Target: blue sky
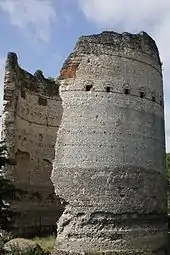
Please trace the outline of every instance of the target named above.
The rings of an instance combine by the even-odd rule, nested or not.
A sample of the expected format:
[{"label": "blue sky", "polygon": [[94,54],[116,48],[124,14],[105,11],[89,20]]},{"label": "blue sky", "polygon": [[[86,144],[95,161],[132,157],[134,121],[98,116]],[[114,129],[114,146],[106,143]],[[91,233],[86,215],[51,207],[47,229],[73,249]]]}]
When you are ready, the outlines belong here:
[{"label": "blue sky", "polygon": [[7,52],[12,51],[17,53],[20,65],[30,72],[34,73],[37,68],[43,70],[45,76],[57,76],[64,60],[73,49],[77,40],[80,35],[85,34],[97,33],[103,30],[113,30],[119,32],[127,31],[137,33],[141,31],[146,31],[155,39],[158,45],[163,64],[164,80],[165,106],[166,128],[166,143],[167,151],[170,152],[170,100],[169,100],[170,92],[169,86],[170,74],[170,0],[144,0],[140,1],[134,0],[0,0],[0,29],[1,33],[0,48],[0,109],[2,109],[3,77],[4,69],[4,63]]}]

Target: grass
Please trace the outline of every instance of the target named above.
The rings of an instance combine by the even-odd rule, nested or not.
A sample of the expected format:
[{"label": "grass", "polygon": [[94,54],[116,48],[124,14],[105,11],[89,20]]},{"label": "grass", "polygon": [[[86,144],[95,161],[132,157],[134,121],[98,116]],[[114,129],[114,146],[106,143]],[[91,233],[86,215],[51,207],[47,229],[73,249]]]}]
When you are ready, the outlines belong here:
[{"label": "grass", "polygon": [[56,238],[54,235],[52,235],[48,237],[36,237],[32,239],[34,241],[42,247],[45,252],[49,251],[51,252],[54,248],[54,246]]}]

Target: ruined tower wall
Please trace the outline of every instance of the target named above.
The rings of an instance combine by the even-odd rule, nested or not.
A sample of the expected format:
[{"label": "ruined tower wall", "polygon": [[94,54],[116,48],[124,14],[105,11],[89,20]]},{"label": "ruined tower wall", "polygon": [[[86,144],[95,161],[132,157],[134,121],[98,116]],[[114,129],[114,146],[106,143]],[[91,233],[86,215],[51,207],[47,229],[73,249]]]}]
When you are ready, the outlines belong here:
[{"label": "ruined tower wall", "polygon": [[[4,78],[4,86],[3,105],[3,109],[2,126],[2,130],[1,139],[7,141],[6,145],[8,150],[9,157],[14,158],[15,152],[15,113],[17,98],[18,91],[16,89],[17,79],[16,75],[17,65],[16,66],[17,60],[17,56],[12,54],[8,54],[8,56],[6,62]],[[11,170],[14,167],[9,167],[8,170],[9,168],[8,174],[10,175]]]},{"label": "ruined tower wall", "polygon": [[157,251],[162,249],[164,254],[166,247],[167,229],[166,214],[167,210],[166,203],[165,152],[164,123],[163,90],[161,65],[157,48],[154,41],[145,33],[133,35],[127,33],[121,34],[106,32],[99,35],[81,37],[74,51],[66,61],[61,71],[62,84],[60,88],[63,107],[63,115],[57,138],[55,159],[53,167],[52,177],[56,194],[64,198],[69,203],[58,224],[59,230],[56,249],[56,255],[61,250],[80,253],[84,251],[91,254],[97,252],[119,252],[123,254],[157,254]]},{"label": "ruined tower wall", "polygon": [[[13,203],[14,210],[22,214],[15,218],[14,226],[17,230],[18,233],[21,232],[25,234],[45,229],[48,231],[51,228],[55,226],[56,219],[61,212],[61,207],[58,199],[55,198],[52,184],[50,178],[52,167],[52,161],[54,157],[54,147],[57,131],[59,126],[62,113],[61,102],[58,92],[58,85],[44,78],[42,74],[32,75],[19,67],[17,60],[16,55],[12,54],[8,54],[5,77],[4,100],[11,87],[11,82],[7,88],[7,73],[10,78],[14,89],[9,100],[10,104],[8,108],[4,107],[3,119],[4,119],[3,129],[2,133],[9,132],[7,136],[2,135],[2,138],[5,138],[10,153],[12,152],[11,156],[15,159],[16,165],[11,172],[11,176],[14,180],[16,187],[23,191],[19,193],[20,201]],[[8,113],[12,111],[12,117],[11,130],[10,132],[8,124],[5,120],[5,116],[10,114]],[[9,58],[15,58],[15,64],[11,68],[9,65]],[[9,139],[12,145],[9,146]]]}]

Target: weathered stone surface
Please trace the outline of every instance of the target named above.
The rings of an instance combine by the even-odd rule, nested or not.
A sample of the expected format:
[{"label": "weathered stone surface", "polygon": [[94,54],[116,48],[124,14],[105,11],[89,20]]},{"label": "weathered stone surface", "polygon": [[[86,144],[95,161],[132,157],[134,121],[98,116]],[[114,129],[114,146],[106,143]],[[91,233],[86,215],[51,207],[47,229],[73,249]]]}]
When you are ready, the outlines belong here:
[{"label": "weathered stone surface", "polygon": [[[73,53],[69,57],[61,70],[61,82],[60,91],[62,100],[63,114],[57,137],[55,159],[53,165],[52,178],[56,194],[61,197],[68,203],[58,223],[58,236],[56,242],[56,254],[147,254],[166,254],[167,244],[167,210],[166,197],[167,183],[165,175],[165,147],[163,94],[162,73],[158,50],[154,41],[145,32],[135,35],[127,33],[120,34],[112,32],[104,32],[98,35],[84,36],[80,38]],[[73,75],[64,75],[72,62],[79,63]]]},{"label": "weathered stone surface", "polygon": [[13,251],[13,249],[17,249],[21,252],[26,252],[26,250],[30,250],[38,253],[39,250],[39,254],[41,250],[43,252],[42,248],[36,243],[34,241],[22,238],[17,238],[13,239],[8,242],[4,245],[4,251],[9,252]]},{"label": "weathered stone surface", "polygon": [[18,65],[16,53],[8,53],[5,70],[4,87],[4,106],[2,120],[2,139],[5,140],[9,154],[9,157],[15,160],[16,165],[9,168],[7,172],[10,178],[13,179],[17,188],[22,189],[18,193],[19,201],[14,201],[12,206],[13,210],[19,213],[19,217],[15,217],[13,228],[18,234],[27,235],[42,231],[48,232],[49,229],[55,228],[57,217],[61,214],[63,209],[58,198],[56,198],[50,178],[52,167],[52,161],[54,157],[54,147],[57,131],[61,121],[62,111],[61,100],[58,91],[58,84],[45,78],[42,74],[32,75],[24,70]]}]

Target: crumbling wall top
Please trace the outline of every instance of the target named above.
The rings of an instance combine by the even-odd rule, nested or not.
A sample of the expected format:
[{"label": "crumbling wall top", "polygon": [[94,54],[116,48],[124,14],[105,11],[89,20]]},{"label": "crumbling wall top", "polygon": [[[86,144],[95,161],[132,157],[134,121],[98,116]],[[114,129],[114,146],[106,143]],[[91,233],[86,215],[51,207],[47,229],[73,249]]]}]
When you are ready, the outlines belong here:
[{"label": "crumbling wall top", "polygon": [[[103,45],[105,47],[111,47],[112,51],[116,53],[124,51],[124,52],[128,50],[128,49],[132,49],[134,51],[145,53],[152,56],[152,57],[157,59],[159,63],[161,63],[160,61],[158,49],[154,40],[145,32],[141,32],[137,34],[133,34],[126,32],[125,32],[121,34],[116,32],[110,31],[103,31],[102,33],[98,34],[91,35],[85,36],[81,36],[78,41],[75,48],[75,51],[80,54],[83,53],[85,54],[98,53],[96,47]],[[88,47],[91,45],[95,45],[95,47]]]},{"label": "crumbling wall top", "polygon": [[[159,53],[157,46],[154,40],[145,32],[141,32],[137,34],[133,34],[126,32],[121,34],[116,32],[110,31],[103,31],[102,33],[98,34],[83,36],[80,37],[73,51],[65,61],[60,71],[60,80],[71,78],[76,78],[76,73],[79,68],[80,64],[83,60],[87,58],[87,63],[90,55],[98,56],[97,57],[98,60],[101,56],[110,56],[113,60],[115,57],[122,58],[127,60],[131,59],[133,61],[138,61],[136,62],[141,63],[154,67],[161,75],[162,68],[162,64],[160,60]],[[101,59],[102,63],[104,61]]]},{"label": "crumbling wall top", "polygon": [[16,85],[19,89],[23,89],[25,88],[31,91],[51,97],[52,96],[58,96],[59,94],[58,90],[59,88],[59,83],[57,79],[52,79],[44,77],[43,73],[39,70],[34,74],[34,75],[26,71],[19,66],[17,54],[13,52],[8,52],[7,56],[5,69],[5,73],[7,73],[10,80],[15,80]]},{"label": "crumbling wall top", "polygon": [[7,56],[6,65],[7,66],[12,67],[10,68],[15,68],[18,64],[18,58],[16,54],[17,53],[12,52],[8,52]]}]

